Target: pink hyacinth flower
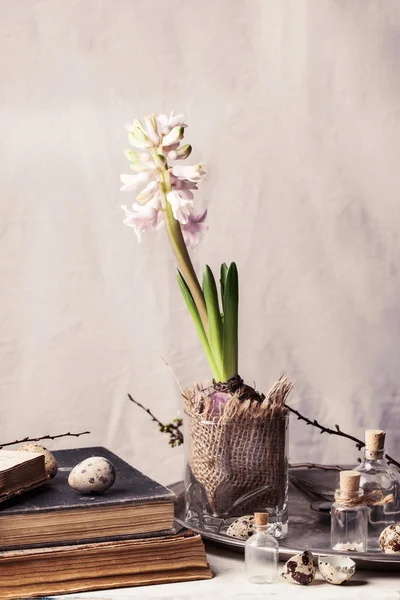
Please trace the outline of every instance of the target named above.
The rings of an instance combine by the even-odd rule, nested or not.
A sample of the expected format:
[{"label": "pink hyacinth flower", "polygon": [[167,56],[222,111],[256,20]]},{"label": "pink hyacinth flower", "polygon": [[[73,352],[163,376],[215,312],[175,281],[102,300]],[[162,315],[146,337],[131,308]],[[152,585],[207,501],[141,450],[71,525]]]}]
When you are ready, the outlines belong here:
[{"label": "pink hyacinth flower", "polygon": [[172,111],[169,116],[161,114],[156,117],[159,129],[163,135],[167,135],[173,128],[178,126],[187,127],[184,115],[182,114],[175,115],[175,111]]},{"label": "pink hyacinth flower", "polygon": [[170,192],[166,195],[168,201],[171,206],[174,217],[177,220],[182,224],[187,224],[190,212],[193,205],[193,201],[185,198],[181,196],[179,192],[174,190]]},{"label": "pink hyacinth flower", "polygon": [[204,163],[200,163],[191,166],[187,165],[174,165],[171,170],[172,174],[179,179],[188,180],[192,182],[197,182],[201,181],[205,174]]},{"label": "pink hyacinth flower", "polygon": [[143,172],[132,175],[130,174],[122,174],[120,177],[122,185],[120,189],[122,191],[135,191],[140,186],[148,183],[154,176],[150,170],[149,172]]},{"label": "pink hyacinth flower", "polygon": [[123,223],[133,228],[137,236],[139,244],[141,240],[142,233],[149,229],[155,229],[159,227],[161,220],[163,221],[162,215],[156,206],[152,203],[148,203],[144,205],[135,202],[132,206],[132,210],[130,210],[124,205],[122,208],[127,216],[124,220]]},{"label": "pink hyacinth flower", "polygon": [[184,239],[186,246],[193,249],[195,247],[199,244],[201,236],[208,228],[204,223],[207,215],[207,208],[202,212],[198,214],[191,208],[188,216],[188,220],[186,224],[181,224],[181,228]]}]

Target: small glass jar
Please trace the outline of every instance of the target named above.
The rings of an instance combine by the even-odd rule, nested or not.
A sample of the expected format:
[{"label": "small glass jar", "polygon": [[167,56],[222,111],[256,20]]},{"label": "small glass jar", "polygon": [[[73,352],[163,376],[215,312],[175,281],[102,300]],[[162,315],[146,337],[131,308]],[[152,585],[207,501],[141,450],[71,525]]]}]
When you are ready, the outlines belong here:
[{"label": "small glass jar", "polygon": [[332,506],[331,511],[331,545],[333,550],[344,552],[366,552],[368,547],[368,523],[369,509],[364,500],[364,492],[359,488],[360,474],[355,471],[342,471],[340,474],[340,489],[336,490],[335,495],[335,502]]},{"label": "small glass jar", "polygon": [[354,469],[360,473],[360,487],[364,490],[365,502],[370,507],[369,520],[369,549],[379,550],[379,537],[382,530],[400,519],[400,475],[398,471],[390,467],[385,458],[384,444],[385,438],[385,432],[380,430],[366,430],[365,435],[366,445],[364,451],[364,457],[361,464]]},{"label": "small glass jar", "polygon": [[268,533],[268,513],[255,513],[254,526],[254,534],[245,542],[245,567],[247,580],[251,583],[263,584],[276,582],[278,575],[279,545],[276,539]]}]

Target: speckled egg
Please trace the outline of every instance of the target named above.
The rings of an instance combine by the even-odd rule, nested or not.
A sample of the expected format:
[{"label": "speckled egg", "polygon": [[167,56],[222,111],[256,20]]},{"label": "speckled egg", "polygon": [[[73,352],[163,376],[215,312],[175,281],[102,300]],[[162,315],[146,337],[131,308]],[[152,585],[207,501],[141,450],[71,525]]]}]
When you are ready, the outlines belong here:
[{"label": "speckled egg", "polygon": [[41,445],[30,442],[26,442],[17,448],[18,451],[24,451],[28,452],[37,453],[44,455],[46,473],[49,478],[53,478],[57,474],[58,466],[55,458],[53,454],[47,449]]},{"label": "speckled egg", "polygon": [[116,476],[115,468],[110,461],[103,457],[98,457],[94,456],[84,460],[74,467],[70,473],[68,480],[69,485],[76,491],[82,494],[102,493],[109,489],[114,483]]},{"label": "speckled egg", "polygon": [[236,520],[231,523],[227,530],[226,534],[231,537],[246,540],[254,533],[253,524],[254,526],[254,515],[246,515],[236,519]]},{"label": "speckled egg", "polygon": [[295,555],[286,562],[283,573],[280,575],[288,582],[300,585],[308,585],[314,580],[316,572],[314,564],[314,557],[312,553],[308,551],[304,551],[303,553]]},{"label": "speckled egg", "polygon": [[385,528],[380,535],[379,541],[380,547],[383,552],[387,554],[400,554],[400,523],[395,523]]},{"label": "speckled egg", "polygon": [[354,575],[356,566],[354,561],[350,557],[342,556],[319,556],[318,562],[319,570],[323,578],[328,582],[334,585],[340,585],[351,579]]}]

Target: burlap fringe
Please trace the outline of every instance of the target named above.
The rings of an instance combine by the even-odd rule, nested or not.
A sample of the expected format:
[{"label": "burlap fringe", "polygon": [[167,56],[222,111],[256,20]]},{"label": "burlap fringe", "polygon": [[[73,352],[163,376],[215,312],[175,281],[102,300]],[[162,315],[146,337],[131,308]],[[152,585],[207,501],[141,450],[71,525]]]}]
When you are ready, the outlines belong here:
[{"label": "burlap fringe", "polygon": [[192,388],[188,388],[184,391],[183,395],[186,413],[196,415],[202,414],[202,418],[231,421],[233,419],[245,415],[247,419],[253,419],[282,418],[288,414],[288,410],[285,404],[287,398],[293,387],[293,383],[289,382],[286,377],[281,376],[272,387],[262,402],[246,400],[244,401],[239,400],[239,393],[233,395],[231,399],[223,406],[218,407],[215,402],[210,396],[215,390],[211,384],[201,385],[197,384]]},{"label": "burlap fringe", "polygon": [[260,509],[271,508],[278,511],[283,507],[287,483],[286,432],[288,410],[284,404],[293,385],[282,376],[271,389],[262,402],[248,400],[242,401],[235,395],[222,405],[209,396],[215,391],[212,385],[198,386],[184,391],[185,410],[189,430],[185,434],[189,434],[190,442],[189,459],[190,475],[193,485],[201,484],[205,490],[210,510],[215,515],[232,516]]}]

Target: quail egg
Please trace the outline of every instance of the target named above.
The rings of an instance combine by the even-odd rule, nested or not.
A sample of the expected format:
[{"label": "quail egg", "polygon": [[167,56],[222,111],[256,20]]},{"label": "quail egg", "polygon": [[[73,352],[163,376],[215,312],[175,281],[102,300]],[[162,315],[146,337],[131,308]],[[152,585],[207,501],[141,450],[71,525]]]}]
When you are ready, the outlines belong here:
[{"label": "quail egg", "polygon": [[47,449],[41,445],[30,442],[26,442],[17,448],[18,451],[23,451],[27,452],[38,453],[44,455],[46,473],[49,478],[53,478],[57,474],[58,468],[56,460],[53,454]]},{"label": "quail egg", "polygon": [[379,540],[380,547],[382,551],[387,554],[400,554],[400,521],[399,523],[395,523],[385,528],[380,535]]},{"label": "quail egg", "polygon": [[94,456],[84,460],[75,466],[70,473],[68,480],[69,485],[76,491],[83,494],[102,493],[109,489],[114,483],[116,476],[115,468],[109,460],[103,457],[98,457]]},{"label": "quail egg", "polygon": [[355,572],[355,562],[350,557],[342,556],[319,556],[318,563],[320,572],[323,578],[328,582],[334,585],[340,585],[351,579]]},{"label": "quail egg", "polygon": [[308,551],[303,551],[305,552],[295,555],[286,562],[283,573],[281,575],[284,579],[291,583],[302,585],[308,585],[314,580],[316,572],[314,564],[314,557],[312,553]]},{"label": "quail egg", "polygon": [[227,530],[226,534],[231,537],[246,540],[254,533],[253,527],[254,523],[254,515],[246,515],[238,518],[231,523]]}]

